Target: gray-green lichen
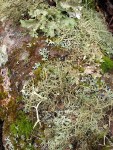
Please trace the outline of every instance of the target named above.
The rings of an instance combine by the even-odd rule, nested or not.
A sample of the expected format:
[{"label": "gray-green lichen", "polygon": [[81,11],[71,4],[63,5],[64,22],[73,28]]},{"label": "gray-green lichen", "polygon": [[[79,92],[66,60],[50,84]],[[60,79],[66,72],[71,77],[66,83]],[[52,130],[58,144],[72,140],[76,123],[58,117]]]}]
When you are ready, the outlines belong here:
[{"label": "gray-green lichen", "polygon": [[0,48],[0,68],[2,65],[6,65],[5,64],[8,60],[7,48],[6,45],[2,45]]},{"label": "gray-green lichen", "polygon": [[33,6],[37,5],[41,2],[44,2],[44,0],[38,0],[32,1],[34,0],[27,0],[29,1],[25,0],[15,0],[17,1],[13,0],[0,0],[0,20],[7,19],[7,18],[10,19],[8,18],[12,19],[12,20],[17,22],[21,18],[26,14],[30,7],[31,8]]}]

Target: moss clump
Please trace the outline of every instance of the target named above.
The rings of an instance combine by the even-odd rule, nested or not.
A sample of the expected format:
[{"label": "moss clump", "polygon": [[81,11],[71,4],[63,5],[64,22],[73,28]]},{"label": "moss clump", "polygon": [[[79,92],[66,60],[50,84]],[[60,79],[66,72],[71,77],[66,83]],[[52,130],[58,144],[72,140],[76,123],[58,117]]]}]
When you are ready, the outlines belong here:
[{"label": "moss clump", "polygon": [[0,100],[2,100],[8,97],[8,94],[5,92],[0,92]]},{"label": "moss clump", "polygon": [[113,62],[110,58],[105,56],[104,58],[103,56],[103,62],[101,64],[101,68],[103,71],[104,72],[108,72],[112,70],[113,70]]},{"label": "moss clump", "polygon": [[19,112],[18,117],[15,122],[11,124],[10,129],[11,133],[16,136],[18,135],[20,137],[23,135],[28,138],[30,135],[32,131],[33,127],[32,123],[30,121],[26,115],[22,112]]},{"label": "moss clump", "polygon": [[37,81],[41,80],[41,76],[42,68],[41,67],[37,68],[34,72],[35,77],[35,81]]}]

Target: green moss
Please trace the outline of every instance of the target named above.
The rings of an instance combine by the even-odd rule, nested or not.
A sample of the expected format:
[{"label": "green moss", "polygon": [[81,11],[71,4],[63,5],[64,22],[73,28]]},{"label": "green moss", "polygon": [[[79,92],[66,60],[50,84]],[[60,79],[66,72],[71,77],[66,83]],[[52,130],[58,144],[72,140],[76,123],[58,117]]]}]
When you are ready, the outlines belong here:
[{"label": "green moss", "polygon": [[11,133],[16,136],[17,134],[20,138],[23,134],[27,139],[29,137],[32,131],[33,127],[32,123],[30,121],[26,115],[22,112],[19,112],[18,116],[15,122],[11,124],[10,129]]},{"label": "green moss", "polygon": [[5,98],[9,95],[5,92],[0,92],[0,100],[6,99]]},{"label": "green moss", "polygon": [[113,62],[110,58],[105,56],[104,58],[103,56],[103,62],[101,64],[101,68],[103,71],[104,72],[108,72],[112,70],[113,70]]},{"label": "green moss", "polygon": [[22,100],[22,96],[20,95],[18,96],[17,96],[16,100],[17,102],[21,102]]},{"label": "green moss", "polygon": [[0,107],[0,119],[3,120],[4,120],[4,119],[6,116],[6,111],[4,107]]},{"label": "green moss", "polygon": [[41,80],[41,76],[42,68],[40,67],[38,68],[34,71],[35,79],[37,81]]}]

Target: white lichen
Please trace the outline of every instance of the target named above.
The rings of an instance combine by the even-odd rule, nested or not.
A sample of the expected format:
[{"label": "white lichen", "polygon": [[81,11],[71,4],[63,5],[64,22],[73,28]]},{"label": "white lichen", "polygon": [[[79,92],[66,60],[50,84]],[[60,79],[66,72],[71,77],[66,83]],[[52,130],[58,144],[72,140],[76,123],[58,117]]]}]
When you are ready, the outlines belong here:
[{"label": "white lichen", "polygon": [[5,142],[6,142],[4,146],[5,148],[5,150],[14,150],[14,146],[13,146],[9,137],[9,136],[5,138]]},{"label": "white lichen", "polygon": [[6,45],[2,45],[2,47],[0,47],[0,68],[2,65],[6,65],[5,64],[8,60],[7,48]]}]

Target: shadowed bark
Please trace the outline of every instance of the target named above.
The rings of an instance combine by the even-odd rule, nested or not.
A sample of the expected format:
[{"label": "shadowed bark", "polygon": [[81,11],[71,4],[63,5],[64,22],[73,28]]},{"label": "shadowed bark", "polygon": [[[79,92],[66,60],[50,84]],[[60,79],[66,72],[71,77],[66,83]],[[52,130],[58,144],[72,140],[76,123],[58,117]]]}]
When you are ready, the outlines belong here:
[{"label": "shadowed bark", "polygon": [[113,1],[111,0],[96,0],[96,4],[101,12],[104,14],[108,27],[108,29],[111,30],[109,31],[113,33]]},{"label": "shadowed bark", "polygon": [[0,150],[5,150],[3,146],[2,137],[3,124],[3,121],[0,120]]}]

